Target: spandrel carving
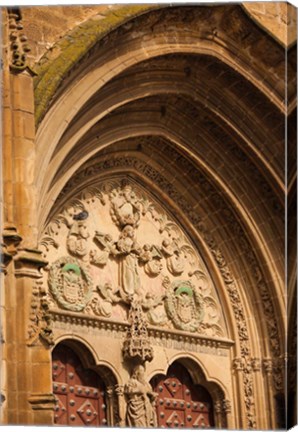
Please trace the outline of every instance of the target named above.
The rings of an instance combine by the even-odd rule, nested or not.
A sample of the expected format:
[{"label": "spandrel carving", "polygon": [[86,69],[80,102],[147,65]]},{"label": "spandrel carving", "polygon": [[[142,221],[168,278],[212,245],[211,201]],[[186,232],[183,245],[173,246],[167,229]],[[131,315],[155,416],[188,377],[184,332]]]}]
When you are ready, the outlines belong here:
[{"label": "spandrel carving", "polygon": [[[169,329],[177,329],[213,337],[226,335],[220,310],[220,306],[213,283],[201,258],[180,227],[159,204],[138,186],[131,182],[125,182],[114,179],[85,189],[66,204],[45,229],[40,245],[44,252],[44,256],[51,264],[47,276],[50,292],[57,307],[121,321],[127,321],[133,299],[137,299],[144,313],[144,318],[148,324]],[[77,265],[80,271],[71,273],[56,265],[59,260]],[[189,288],[183,293],[178,290],[181,280]]]}]

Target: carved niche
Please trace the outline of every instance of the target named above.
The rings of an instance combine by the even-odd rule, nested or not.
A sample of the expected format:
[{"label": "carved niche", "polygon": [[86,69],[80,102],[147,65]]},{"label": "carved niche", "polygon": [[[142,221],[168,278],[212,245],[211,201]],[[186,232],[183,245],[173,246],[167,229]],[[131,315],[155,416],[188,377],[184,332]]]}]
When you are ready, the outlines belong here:
[{"label": "carved niche", "polygon": [[133,182],[120,179],[107,181],[88,188],[71,199],[52,220],[45,229],[40,244],[49,265],[45,274],[44,284],[48,286],[48,293],[57,308],[78,312],[123,322],[128,322],[132,304],[140,304],[147,324],[168,329],[176,329],[188,332],[195,332],[210,337],[225,336],[226,332],[220,306],[214,285],[202,259],[177,222],[164,210],[162,206],[138,185]]}]

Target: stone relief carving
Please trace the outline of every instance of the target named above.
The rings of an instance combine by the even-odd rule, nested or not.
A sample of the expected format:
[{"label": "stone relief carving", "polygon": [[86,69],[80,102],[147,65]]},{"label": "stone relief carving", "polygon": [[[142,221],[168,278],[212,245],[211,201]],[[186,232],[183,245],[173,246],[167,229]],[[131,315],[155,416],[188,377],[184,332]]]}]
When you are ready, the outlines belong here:
[{"label": "stone relief carving", "polygon": [[143,249],[140,254],[139,257],[140,262],[144,264],[144,269],[145,273],[149,276],[154,277],[160,274],[163,268],[162,259],[162,255],[160,250],[157,246],[153,245],[145,244],[143,247]]},{"label": "stone relief carving", "polygon": [[157,423],[155,401],[158,394],[153,391],[149,383],[145,379],[145,369],[143,365],[136,365],[129,380],[124,388],[124,393],[127,401],[126,420],[126,426],[131,427],[139,427],[143,428],[150,427],[157,427]]},{"label": "stone relief carving", "polygon": [[97,286],[97,292],[99,296],[93,296],[92,300],[88,304],[85,310],[87,314],[88,313],[92,312],[96,315],[105,317],[109,317],[112,315],[112,311],[113,305],[122,301],[122,299],[119,293],[119,288],[114,290],[110,283],[106,283],[104,286]]},{"label": "stone relief carving", "polygon": [[[137,299],[149,324],[193,332],[198,331],[203,335],[212,336],[224,336],[221,320],[220,309],[211,280],[197,254],[177,224],[173,222],[158,204],[153,202],[142,190],[126,181],[113,180],[103,183],[100,188],[96,187],[88,188],[68,203],[47,227],[41,243],[48,258],[61,253],[62,257],[51,265],[48,276],[50,293],[61,308],[109,318],[118,312],[126,320],[133,301]],[[92,291],[92,281],[98,281],[96,290]],[[72,254],[75,258],[68,257],[67,253]],[[165,280],[172,280],[167,285]]]},{"label": "stone relief carving", "polygon": [[27,345],[30,346],[36,344],[39,338],[45,342],[50,346],[54,344],[52,325],[52,317],[49,312],[51,303],[46,291],[43,286],[43,282],[40,280],[38,280],[33,287],[32,292],[31,309],[29,317],[30,322],[28,330],[28,334]]},{"label": "stone relief carving", "polygon": [[86,256],[88,252],[88,244],[87,239],[89,238],[90,234],[89,234],[86,220],[88,217],[88,211],[83,211],[73,216],[73,222],[70,228],[67,238],[67,248],[70,253],[78,257],[82,258]]},{"label": "stone relief carving", "polygon": [[198,330],[203,317],[203,301],[198,291],[190,281],[179,280],[169,284],[168,279],[165,283],[168,288],[166,293],[165,304],[167,313],[174,324],[175,328],[182,330],[193,332]]},{"label": "stone relief carving", "polygon": [[182,274],[185,268],[185,260],[183,252],[180,249],[175,239],[174,238],[171,242],[169,239],[164,239],[162,242],[162,251],[164,255],[166,258],[167,267],[171,274],[175,276],[178,276]]},{"label": "stone relief carving", "polygon": [[52,264],[50,268],[48,281],[50,292],[60,307],[73,311],[80,311],[84,309],[92,294],[92,281],[86,267],[76,259],[67,256],[59,259]]}]

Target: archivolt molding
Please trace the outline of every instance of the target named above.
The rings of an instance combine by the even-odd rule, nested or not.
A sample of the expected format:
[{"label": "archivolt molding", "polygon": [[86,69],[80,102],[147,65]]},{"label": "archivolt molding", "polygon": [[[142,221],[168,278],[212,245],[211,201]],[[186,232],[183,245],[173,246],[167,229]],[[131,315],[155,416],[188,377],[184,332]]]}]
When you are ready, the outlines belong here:
[{"label": "archivolt molding", "polygon": [[[229,12],[219,7],[173,7],[151,12],[129,20],[125,25],[121,25],[133,15],[144,12],[145,6],[139,10],[135,9],[128,11],[125,7],[118,14],[112,11],[106,20],[97,21],[93,19],[82,24],[67,35],[67,37],[58,43],[55,52],[61,52],[61,57],[57,56],[50,64],[45,56],[37,67],[40,76],[36,82],[37,123],[40,121],[63,80],[69,73],[83,61],[86,55],[92,56],[92,50],[96,50],[100,40],[103,48],[117,40],[123,41],[128,34],[132,34],[135,39],[139,36],[139,28],[143,37],[145,28],[154,29],[154,36],[158,34],[160,30],[169,32],[166,42],[171,42],[171,26],[175,22],[175,43],[179,34],[179,23],[187,23],[189,28],[193,31],[196,37],[201,39],[202,45],[207,42],[208,50],[217,55],[219,50],[222,58],[236,69],[240,69],[243,75],[263,89],[274,102],[283,110],[282,103],[273,83],[264,85],[263,81],[256,69],[252,69],[252,62],[245,58],[245,51],[238,49],[239,42],[249,48],[253,45],[256,49],[252,50],[261,69],[277,64],[283,54],[282,48],[266,35],[266,42],[273,47],[268,50],[270,56],[259,58],[258,44],[264,44],[264,37],[254,23],[247,18],[239,6],[231,6]],[[193,37],[189,31],[186,38]],[[173,43],[170,51],[173,51]],[[234,56],[237,60],[231,60]],[[184,45],[181,39],[180,44]]]},{"label": "archivolt molding", "polygon": [[[239,240],[239,246],[244,253],[250,266],[252,274],[261,297],[263,305],[263,309],[267,318],[267,327],[271,348],[272,355],[276,357],[280,356],[283,348],[280,346],[279,327],[277,323],[275,309],[261,269],[257,259],[251,247],[244,231],[232,212],[227,206],[223,198],[216,193],[216,191],[209,181],[200,173],[198,173],[195,167],[184,158],[183,165],[189,176],[195,180],[206,195],[216,199],[216,207],[221,209],[233,232],[237,232]],[[201,221],[197,208],[194,212],[193,206],[187,201],[185,197],[181,196],[174,185],[170,184],[158,171],[146,162],[133,157],[119,157],[117,158],[111,158],[107,161],[98,162],[94,165],[83,169],[67,183],[65,187],[61,192],[58,202],[76,189],[76,185],[81,185],[87,179],[95,178],[105,171],[109,171],[115,168],[124,168],[129,169],[134,168],[137,172],[141,172],[162,190],[166,193],[173,202],[179,203],[179,207],[182,213],[184,213],[198,231],[204,233],[203,237],[211,249],[215,243]],[[230,270],[226,270],[226,263],[220,251],[214,249],[213,254],[220,268],[225,280],[229,283],[233,279],[230,275]],[[174,149],[171,149],[171,155],[174,155]]]},{"label": "archivolt molding", "polygon": [[[156,170],[145,163],[132,158],[120,158],[95,164],[96,166],[86,168],[85,172],[83,171],[68,184],[63,191],[61,196],[67,194],[67,190],[75,189],[75,184],[81,183],[83,178],[92,178],[107,169],[111,169],[114,167],[123,167],[128,168],[135,167],[138,172],[142,171],[147,176],[163,190],[173,201],[178,202],[181,209],[187,216],[199,232],[203,232],[203,237],[207,243],[220,269],[222,275],[226,283],[235,314],[239,334],[246,339],[246,332],[242,325],[243,313],[236,308],[239,298],[231,274],[221,253],[216,247],[216,244],[208,232],[204,231],[200,218],[197,212],[193,212],[193,208],[179,194],[173,185],[169,184]],[[252,274],[261,297],[267,325],[267,330],[269,337],[272,357],[276,359],[273,364],[276,364],[275,374],[273,374],[275,389],[280,389],[280,384],[282,383],[280,363],[282,364],[282,359],[279,360],[283,349],[280,345],[279,328],[276,319],[275,309],[259,264],[257,259],[250,246],[242,227],[240,226],[232,212],[227,208],[224,201],[216,192],[208,181],[197,173],[193,166],[189,165],[188,170],[189,174],[195,176],[200,185],[209,196],[216,196],[216,205],[220,207],[224,213],[233,231],[236,231],[240,240],[239,244],[245,255],[250,266]],[[245,347],[242,354],[249,355]]]},{"label": "archivolt molding", "polygon": [[[86,142],[86,136],[92,134],[93,126],[100,121],[107,122],[104,118],[108,113],[112,112],[112,118],[124,110],[132,110],[133,106],[138,111],[144,109],[146,113],[154,95],[156,104],[163,106],[169,106],[171,101],[172,106],[178,106],[179,100],[179,111],[176,116],[181,118],[181,112],[191,118],[191,124],[196,123],[197,135],[203,136],[206,123],[213,132],[207,134],[213,137],[218,130],[217,135],[221,134],[221,139],[230,140],[232,136],[244,150],[239,150],[242,152],[251,153],[253,158],[262,162],[262,168],[266,170],[271,178],[270,182],[279,187],[278,193],[283,200],[283,167],[280,162],[280,158],[271,152],[272,148],[278,148],[278,137],[274,137],[274,146],[272,141],[268,141],[268,129],[262,125],[256,115],[250,117],[247,106],[239,101],[236,92],[234,103],[232,97],[228,95],[229,104],[221,105],[225,83],[221,84],[220,77],[214,82],[219,82],[218,88],[212,84],[207,88],[203,83],[203,78],[197,81],[192,77],[183,82],[182,76],[176,76],[177,70],[170,72],[158,71],[158,78],[147,69],[145,76],[141,78],[144,64],[135,69],[135,78],[130,78],[129,71],[121,75],[113,82],[106,85],[99,93],[92,97],[71,122],[54,150],[49,165],[48,172],[55,172],[55,166],[65,158],[75,147],[75,143]],[[275,156],[276,164],[271,166],[266,162]],[[256,98],[255,105],[264,104],[264,99]],[[127,84],[122,89],[121,82],[128,80]],[[192,68],[196,69],[196,61],[192,60]],[[182,61],[184,56],[175,57],[178,66],[178,58]],[[253,132],[248,124],[255,124]],[[144,63],[152,66],[152,60]],[[209,73],[208,86],[212,81]],[[179,97],[177,97],[177,88],[179,84]],[[274,117],[274,122],[278,123],[278,117]],[[283,117],[280,117],[281,125],[282,130]],[[160,63],[165,58],[155,62]],[[222,138],[224,132],[227,138]],[[247,123],[242,122],[244,117]],[[255,143],[261,143],[258,147]],[[166,94],[168,100],[164,99]],[[263,144],[268,142],[268,146]],[[226,75],[227,71],[222,74]],[[44,151],[42,155],[44,159]]]}]

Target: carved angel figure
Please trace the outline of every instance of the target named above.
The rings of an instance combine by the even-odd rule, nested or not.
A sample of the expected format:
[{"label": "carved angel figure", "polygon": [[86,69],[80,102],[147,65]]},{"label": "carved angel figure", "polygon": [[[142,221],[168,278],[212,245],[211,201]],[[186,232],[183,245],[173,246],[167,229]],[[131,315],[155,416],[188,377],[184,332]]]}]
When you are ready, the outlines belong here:
[{"label": "carved angel figure", "polygon": [[157,427],[157,423],[155,403],[157,395],[152,389],[149,383],[145,379],[145,370],[143,365],[137,365],[134,369],[130,379],[123,389],[127,400],[126,421],[126,426],[131,427],[138,427],[142,428],[149,427]]},{"label": "carved angel figure", "polygon": [[67,238],[67,247],[69,252],[76,256],[80,257],[84,257],[88,252],[88,243],[87,239],[89,238],[89,234],[87,225],[86,220],[88,217],[88,211],[84,211],[80,213],[73,216],[73,222],[69,231]]},{"label": "carved angel figure", "polygon": [[95,233],[94,240],[100,245],[101,249],[100,251],[95,250],[91,250],[90,253],[90,262],[93,264],[97,265],[102,266],[106,265],[110,255],[115,255],[117,254],[116,245],[112,238],[113,237],[109,234],[105,234],[97,231]]},{"label": "carved angel figure", "polygon": [[168,239],[164,239],[162,242],[162,251],[166,259],[167,267],[170,272],[171,273],[176,276],[182,274],[185,268],[185,261],[183,252],[180,250],[174,239],[171,241]]},{"label": "carved angel figure", "polygon": [[145,244],[142,251],[141,251],[139,259],[140,259],[140,262],[144,263],[144,269],[146,273],[148,275],[153,277],[159,275],[163,267],[161,260],[162,259],[162,255],[158,247],[154,245],[150,246],[149,244]]},{"label": "carved angel figure", "polygon": [[142,302],[142,307],[147,313],[147,318],[150,323],[156,325],[164,325],[168,320],[165,310],[164,305],[164,300],[166,296],[165,295],[155,296],[150,292],[147,292]]},{"label": "carved angel figure", "polygon": [[97,288],[97,292],[99,295],[99,299],[98,297],[94,297],[88,306],[96,315],[107,317],[110,317],[112,313],[112,308],[114,304],[118,303],[122,300],[119,294],[119,289],[113,290],[111,283],[106,283],[102,286],[100,285],[95,288]]}]

